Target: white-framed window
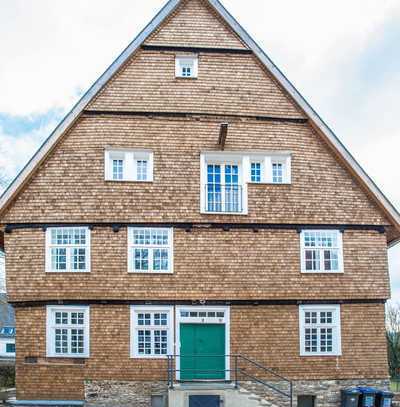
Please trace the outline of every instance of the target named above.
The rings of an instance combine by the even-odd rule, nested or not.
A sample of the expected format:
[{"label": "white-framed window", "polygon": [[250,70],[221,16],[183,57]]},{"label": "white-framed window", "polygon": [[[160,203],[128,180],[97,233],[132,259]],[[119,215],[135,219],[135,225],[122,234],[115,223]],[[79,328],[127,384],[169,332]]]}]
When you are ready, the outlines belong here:
[{"label": "white-framed window", "polygon": [[163,358],[173,354],[173,307],[169,306],[131,306],[131,357],[136,358]]},{"label": "white-framed window", "polygon": [[249,157],[250,162],[249,165],[249,171],[248,182],[251,183],[280,184],[291,184],[291,153],[271,153],[261,154],[263,153],[256,154],[252,153]]},{"label": "white-framed window", "polygon": [[340,305],[301,305],[299,308],[300,332],[300,356],[341,356],[341,334],[340,311]]},{"label": "white-framed window", "polygon": [[270,171],[271,173],[269,178],[271,183],[276,184],[287,184],[291,183],[291,160],[289,156],[283,157],[271,157],[271,164]]},{"label": "white-framed window", "polygon": [[112,179],[116,181],[120,181],[124,180],[126,169],[123,168],[126,167],[125,160],[125,156],[122,154],[118,154],[118,156],[116,155],[112,155],[111,159],[112,161],[111,166],[112,164]]},{"label": "white-framed window", "polygon": [[151,151],[139,150],[125,150],[105,149],[105,180],[110,181],[118,181],[120,182],[125,181],[148,182],[153,181],[153,154]]},{"label": "white-framed window", "polygon": [[55,227],[46,229],[46,272],[90,272],[90,231],[88,227]]},{"label": "white-framed window", "polygon": [[173,273],[173,228],[154,228],[132,227],[128,229],[128,271],[139,273]]},{"label": "white-framed window", "polygon": [[186,323],[211,323],[215,324],[220,323],[228,323],[229,319],[229,312],[226,308],[220,307],[213,308],[211,307],[201,307],[199,308],[191,306],[189,307],[180,306],[178,310],[178,314],[177,316],[180,321]]},{"label": "white-framed window", "polygon": [[218,213],[243,215],[247,214],[247,183],[243,180],[247,179],[243,172],[243,156],[236,154],[237,155],[218,153],[211,153],[207,154],[201,154],[201,186],[200,184],[201,191],[200,200],[202,213],[207,213],[220,214]]},{"label": "white-framed window", "polygon": [[262,182],[262,178],[263,164],[260,162],[255,161],[251,161],[250,165],[250,169],[251,173],[250,180],[252,183],[260,183]]},{"label": "white-framed window", "polygon": [[272,182],[275,183],[283,183],[284,177],[284,164],[280,162],[273,162],[272,165]]},{"label": "white-framed window", "polygon": [[338,230],[314,230],[303,230],[300,235],[301,245],[301,271],[304,273],[343,273],[343,256],[342,233]]},{"label": "white-framed window", "polygon": [[227,152],[229,151],[219,152],[211,151],[209,152],[202,152],[200,156],[200,186],[201,190],[200,195],[200,212],[210,214],[248,215],[248,184],[256,183],[263,184],[291,184],[291,152],[254,152]]},{"label": "white-framed window", "polygon": [[9,342],[11,343],[6,343],[6,353],[11,354],[15,354],[16,350],[16,347],[14,342]]},{"label": "white-framed window", "polygon": [[148,174],[148,160],[144,159],[138,159],[137,161],[136,159],[137,176],[137,180],[140,181],[147,181],[148,177],[147,172]]},{"label": "white-framed window", "polygon": [[85,358],[89,357],[89,306],[47,306],[47,325],[46,329],[47,347],[47,357],[64,357]]},{"label": "white-framed window", "polygon": [[198,78],[198,56],[176,56],[175,69],[175,73],[176,77],[181,78]]}]

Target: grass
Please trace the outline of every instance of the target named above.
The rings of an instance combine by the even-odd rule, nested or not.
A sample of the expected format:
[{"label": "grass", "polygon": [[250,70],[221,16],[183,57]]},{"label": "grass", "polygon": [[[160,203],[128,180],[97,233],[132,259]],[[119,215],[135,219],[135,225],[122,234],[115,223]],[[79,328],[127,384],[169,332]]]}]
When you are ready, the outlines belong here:
[{"label": "grass", "polygon": [[400,392],[400,380],[391,380],[390,385],[390,390],[393,392]]}]

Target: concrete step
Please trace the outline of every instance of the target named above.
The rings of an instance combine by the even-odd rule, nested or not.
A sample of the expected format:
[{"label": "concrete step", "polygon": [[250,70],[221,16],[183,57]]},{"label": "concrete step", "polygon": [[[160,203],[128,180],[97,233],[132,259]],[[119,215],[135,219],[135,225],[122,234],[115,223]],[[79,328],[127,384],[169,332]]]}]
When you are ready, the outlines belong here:
[{"label": "concrete step", "polygon": [[221,390],[234,389],[235,387],[236,386],[232,383],[210,382],[199,382],[195,383],[181,383],[175,384],[174,388],[178,390],[184,390],[182,391],[189,390]]},{"label": "concrete step", "polygon": [[279,407],[260,396],[244,388],[240,387],[236,389],[233,383],[212,383],[183,383],[177,384],[174,388],[169,390],[169,407],[185,407],[187,402],[187,397],[190,395],[213,394],[218,395],[223,399],[226,406],[233,407]]}]

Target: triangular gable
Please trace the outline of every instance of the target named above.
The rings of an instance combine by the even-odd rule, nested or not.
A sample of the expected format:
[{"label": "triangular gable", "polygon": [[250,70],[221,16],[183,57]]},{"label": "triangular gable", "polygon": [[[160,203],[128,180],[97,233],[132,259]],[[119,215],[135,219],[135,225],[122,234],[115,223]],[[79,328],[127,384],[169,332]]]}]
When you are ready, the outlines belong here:
[{"label": "triangular gable", "polygon": [[[204,0],[209,4],[226,24],[255,55],[296,103],[309,119],[312,126],[331,148],[346,167],[361,184],[369,195],[383,211],[386,216],[392,223],[395,230],[391,230],[391,243],[395,243],[400,237],[400,215],[394,207],[326,124],[264,52],[224,7],[218,0]],[[131,43],[95,83],[67,115],[21,171],[0,198],[0,214],[5,210],[42,162],[52,150],[63,135],[76,121],[85,108],[96,96],[104,86],[125,64],[135,52],[152,34],[156,35],[157,30],[164,21],[175,11],[182,1],[191,1],[189,0],[170,0],[137,37]]]},{"label": "triangular gable", "polygon": [[[145,42],[146,45],[161,45],[176,46],[183,45],[191,47],[210,47],[217,48],[246,49],[248,48],[234,31],[232,30],[215,10],[206,0],[182,0],[180,5],[176,9],[163,23],[161,27],[153,32]],[[196,16],[195,20],[192,16]]]}]

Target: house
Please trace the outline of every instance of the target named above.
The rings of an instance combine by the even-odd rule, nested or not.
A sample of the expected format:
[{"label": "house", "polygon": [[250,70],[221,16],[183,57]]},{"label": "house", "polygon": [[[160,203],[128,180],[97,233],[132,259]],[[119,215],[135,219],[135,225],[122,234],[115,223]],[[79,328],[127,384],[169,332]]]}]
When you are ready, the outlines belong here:
[{"label": "house", "polygon": [[[4,251],[3,253],[0,249],[0,293],[5,293],[6,291],[6,284],[5,265],[5,258]],[[2,248],[4,245],[0,239],[0,244]]]},{"label": "house", "polygon": [[15,327],[7,326],[3,326],[0,330],[0,360],[4,358],[10,359],[11,358],[15,358]]},{"label": "house", "polygon": [[3,359],[9,359],[15,357],[15,323],[14,312],[12,307],[7,301],[5,278],[5,262],[4,253],[0,250],[0,361]]},{"label": "house", "polygon": [[117,406],[157,406],[168,401],[170,407],[224,405],[247,407],[262,405],[282,406],[318,402],[320,406],[337,406],[342,388],[362,383],[385,389],[388,379],[384,318],[385,304],[390,295],[386,249],[400,239],[400,215],[329,128],[241,26],[217,0],[170,0],[67,115],[0,199],[0,219],[5,243],[8,296],[16,311],[16,358],[17,404],[61,403]]}]

